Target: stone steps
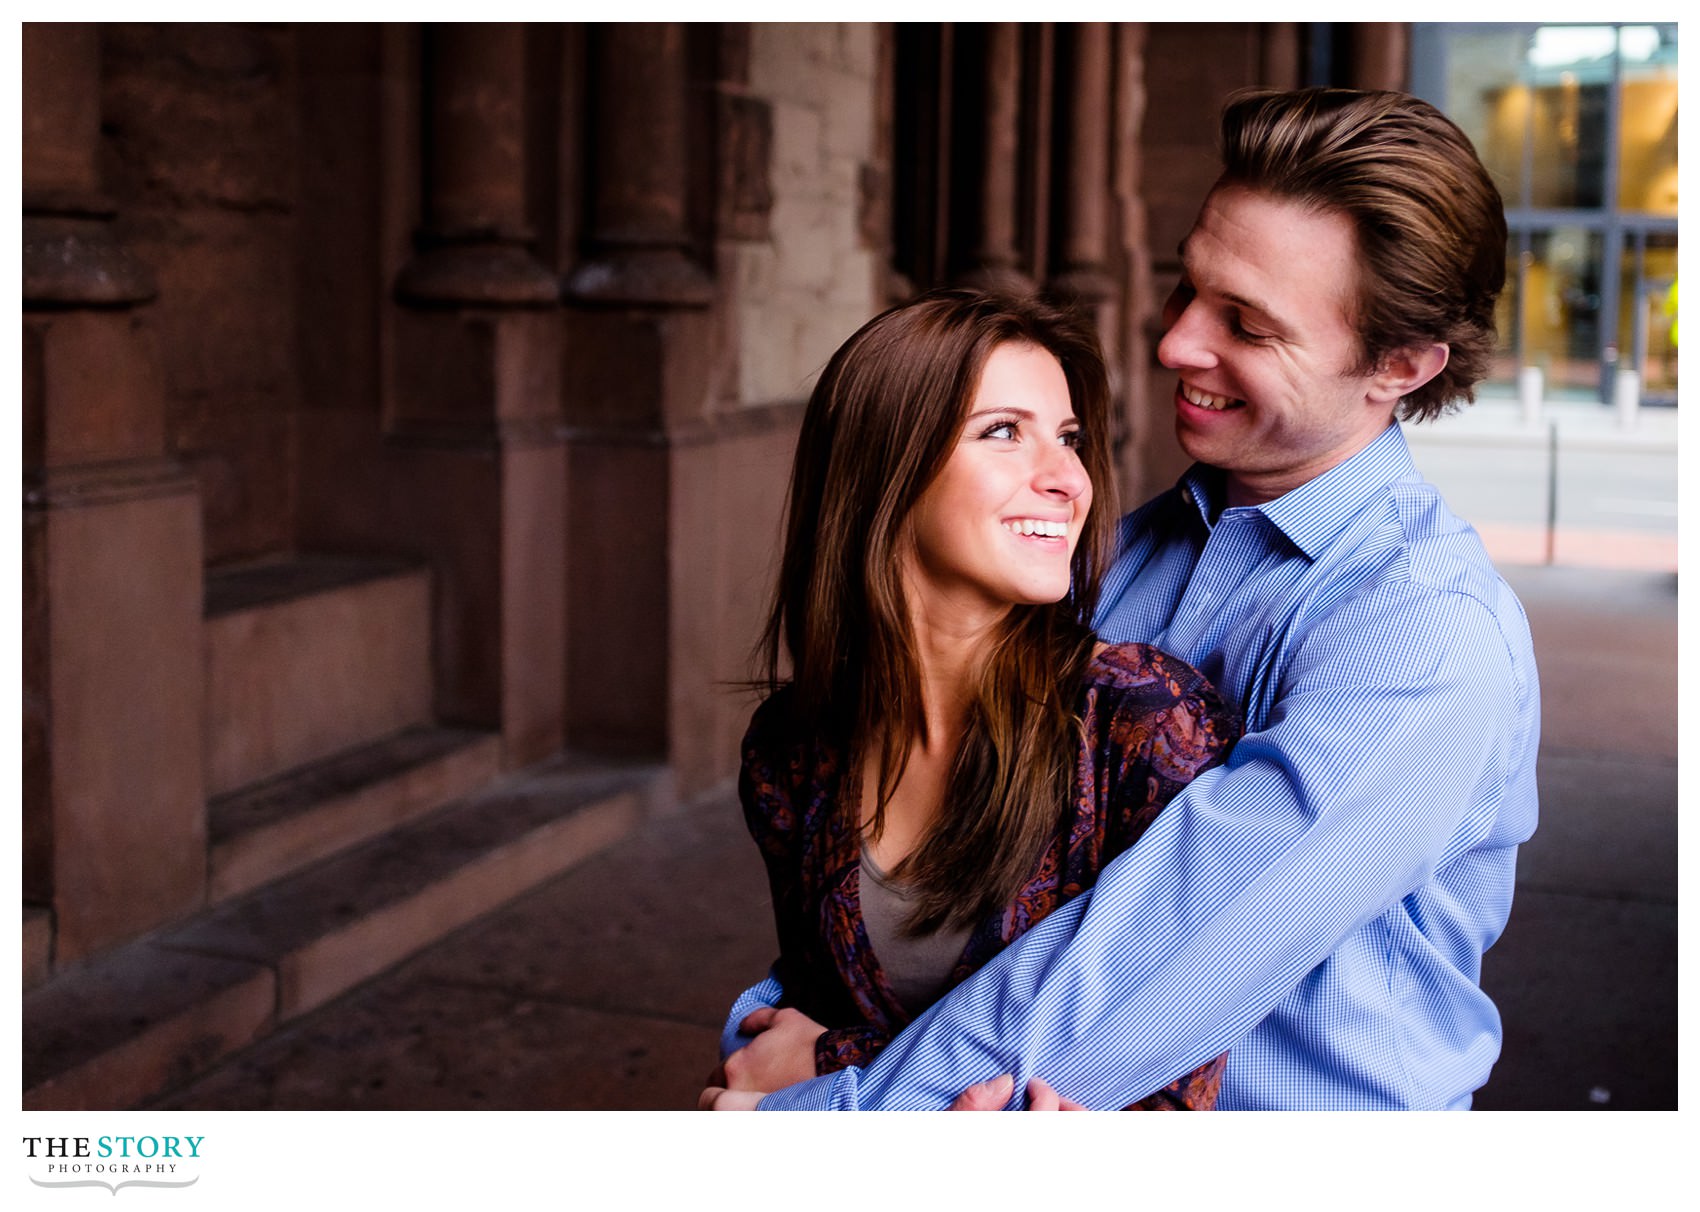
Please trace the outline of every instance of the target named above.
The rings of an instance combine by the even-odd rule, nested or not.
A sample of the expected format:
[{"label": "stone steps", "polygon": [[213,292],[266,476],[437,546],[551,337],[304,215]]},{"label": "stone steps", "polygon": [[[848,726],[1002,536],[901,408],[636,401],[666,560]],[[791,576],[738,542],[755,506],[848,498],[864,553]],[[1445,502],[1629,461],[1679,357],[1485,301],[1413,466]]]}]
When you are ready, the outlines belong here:
[{"label": "stone steps", "polygon": [[40,984],[23,998],[25,1109],[122,1109],[148,1102],[257,1040],[576,864],[627,834],[665,792],[664,767],[561,757],[509,775],[430,814],[207,909],[192,919]]},{"label": "stone steps", "polygon": [[209,860],[209,901],[220,903],[416,818],[493,780],[501,772],[501,739],[494,734],[457,729],[415,727],[215,799],[208,804]]},{"label": "stone steps", "polygon": [[305,556],[207,573],[203,632],[206,793],[215,799],[321,759],[432,721],[431,582],[427,568],[405,560],[365,557]]}]

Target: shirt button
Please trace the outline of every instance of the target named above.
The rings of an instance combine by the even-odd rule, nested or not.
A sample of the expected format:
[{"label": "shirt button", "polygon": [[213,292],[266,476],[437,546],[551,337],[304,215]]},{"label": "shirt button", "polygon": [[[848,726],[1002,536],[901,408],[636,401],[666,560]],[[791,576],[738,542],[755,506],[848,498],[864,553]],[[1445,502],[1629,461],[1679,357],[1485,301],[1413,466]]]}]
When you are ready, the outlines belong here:
[{"label": "shirt button", "polygon": [[1183,487],[1181,494],[1183,501],[1189,505],[1195,504],[1194,495],[1190,487]]}]

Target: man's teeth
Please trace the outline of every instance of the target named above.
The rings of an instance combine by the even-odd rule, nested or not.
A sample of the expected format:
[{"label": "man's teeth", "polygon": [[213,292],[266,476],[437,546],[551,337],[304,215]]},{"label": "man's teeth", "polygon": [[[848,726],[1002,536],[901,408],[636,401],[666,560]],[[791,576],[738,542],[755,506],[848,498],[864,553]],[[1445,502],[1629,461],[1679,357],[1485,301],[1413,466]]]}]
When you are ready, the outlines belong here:
[{"label": "man's teeth", "polygon": [[1017,534],[1027,536],[1038,535],[1044,537],[1066,537],[1069,525],[1065,522],[1030,519],[1021,519],[1003,522],[1003,527]]},{"label": "man's teeth", "polygon": [[1195,406],[1209,410],[1222,410],[1237,405],[1242,402],[1233,398],[1216,396],[1182,384],[1182,391],[1185,398]]}]

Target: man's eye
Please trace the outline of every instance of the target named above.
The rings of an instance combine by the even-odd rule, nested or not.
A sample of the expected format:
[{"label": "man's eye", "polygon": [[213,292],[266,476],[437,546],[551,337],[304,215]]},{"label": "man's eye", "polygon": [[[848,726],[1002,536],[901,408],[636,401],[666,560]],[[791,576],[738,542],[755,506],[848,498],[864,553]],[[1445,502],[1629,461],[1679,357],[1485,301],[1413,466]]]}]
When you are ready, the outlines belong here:
[{"label": "man's eye", "polygon": [[1245,327],[1237,316],[1231,318],[1229,323],[1230,331],[1235,338],[1250,344],[1261,344],[1269,342],[1273,339],[1272,335],[1251,330]]}]

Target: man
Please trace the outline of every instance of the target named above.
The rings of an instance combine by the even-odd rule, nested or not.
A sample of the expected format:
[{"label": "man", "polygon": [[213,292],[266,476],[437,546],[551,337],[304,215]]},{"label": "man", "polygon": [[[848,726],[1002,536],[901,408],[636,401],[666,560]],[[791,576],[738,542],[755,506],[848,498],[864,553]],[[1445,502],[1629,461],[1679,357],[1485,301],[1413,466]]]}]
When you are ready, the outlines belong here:
[{"label": "man", "polygon": [[[1239,95],[1223,112],[1224,170],[1182,246],[1182,280],[1167,304],[1159,360],[1179,374],[1173,403],[1178,440],[1197,463],[1177,486],[1127,517],[1097,623],[1103,639],[1148,641],[1197,665],[1246,716],[1246,732],[1226,766],[1201,775],[1089,892],[1062,907],[902,1032],[866,1070],[847,1069],[766,1096],[761,1108],[946,1107],[968,1085],[1007,1075],[964,1096],[958,1106],[997,1102],[1039,1075],[1067,1099],[1095,1109],[1123,1106],[1228,1050],[1221,1108],[1466,1108],[1499,1054],[1500,1019],[1479,985],[1481,955],[1502,932],[1512,896],[1515,850],[1535,828],[1538,686],[1524,614],[1472,532],[1415,473],[1396,418],[1425,420],[1472,393],[1493,349],[1493,306],[1504,280],[1506,232],[1500,198],[1465,137],[1433,107],[1403,94],[1309,90]],[[1057,1105],[1049,1087],[1034,1085],[1035,1103]],[[766,1028],[775,1014],[758,1009],[748,1026]]]}]

